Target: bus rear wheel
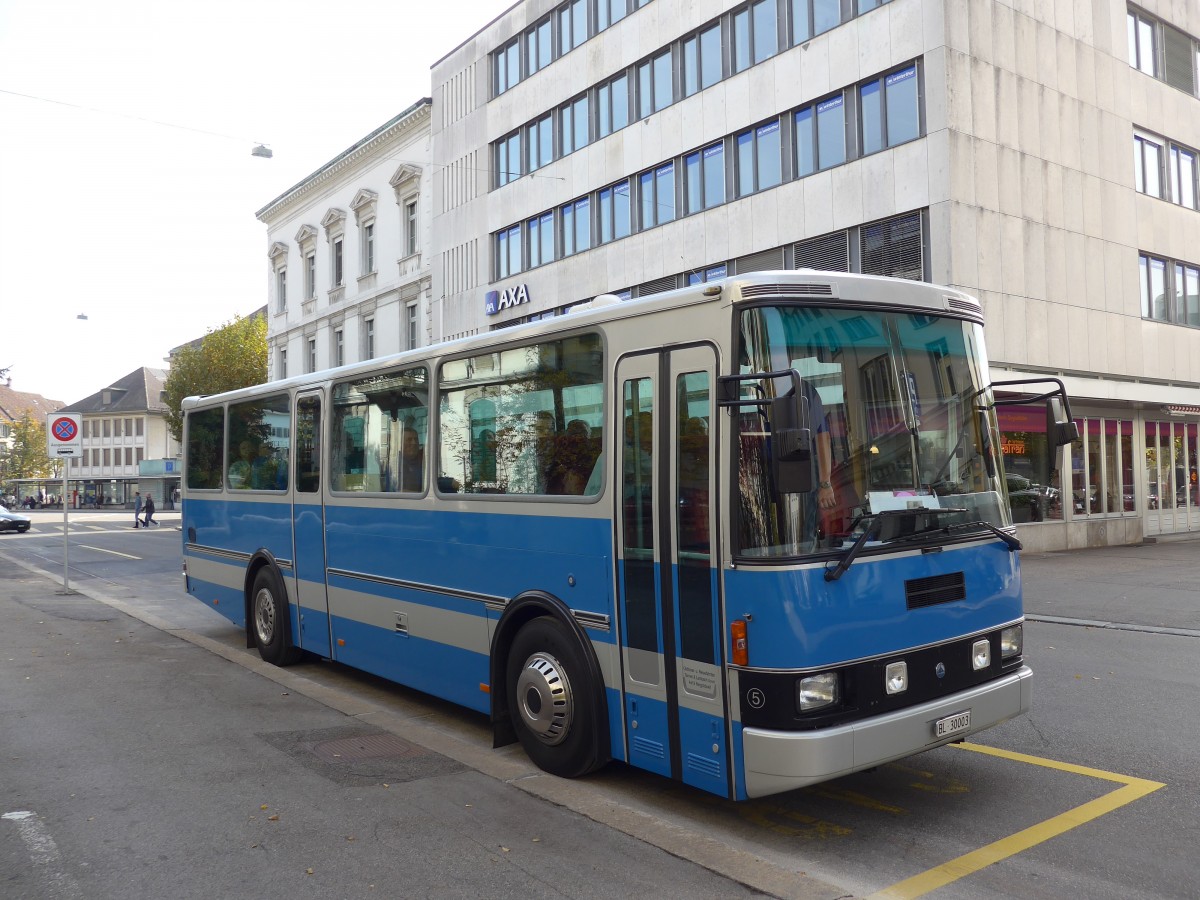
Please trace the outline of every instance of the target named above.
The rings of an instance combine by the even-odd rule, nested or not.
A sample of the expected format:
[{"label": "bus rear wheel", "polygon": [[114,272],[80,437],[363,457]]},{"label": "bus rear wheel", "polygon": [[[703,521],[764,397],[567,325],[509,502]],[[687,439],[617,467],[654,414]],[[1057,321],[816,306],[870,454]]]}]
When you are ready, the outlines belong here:
[{"label": "bus rear wheel", "polygon": [[580,648],[564,626],[555,619],[543,616],[533,619],[521,628],[512,644],[507,669],[508,707],[513,726],[528,756],[541,769],[555,775],[571,778],[581,776],[597,768],[599,759],[589,727],[594,720],[595,695]]},{"label": "bus rear wheel", "polygon": [[271,570],[263,567],[256,575],[253,583],[250,612],[255,643],[262,660],[275,665],[284,666],[293,664],[301,658],[303,652],[298,648],[291,646],[288,640],[288,619],[289,613],[285,594],[277,578]]}]

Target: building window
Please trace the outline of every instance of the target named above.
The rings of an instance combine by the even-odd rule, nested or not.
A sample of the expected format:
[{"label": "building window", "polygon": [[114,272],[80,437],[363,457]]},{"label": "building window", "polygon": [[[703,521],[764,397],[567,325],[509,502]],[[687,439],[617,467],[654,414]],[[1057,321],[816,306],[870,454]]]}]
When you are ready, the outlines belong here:
[{"label": "building window", "polygon": [[132,436],[133,434],[132,419],[127,417],[124,421],[124,436]]},{"label": "building window", "polygon": [[527,64],[527,72],[531,75],[550,64],[552,57],[551,23],[548,17],[526,32]]},{"label": "building window", "polygon": [[778,53],[778,37],[776,0],[759,0],[734,14],[733,21],[733,72],[739,72]]},{"label": "building window", "polygon": [[374,223],[371,222],[360,226],[361,261],[361,274],[365,276],[375,271],[375,248]]},{"label": "building window", "polygon": [[135,450],[135,464],[140,466],[140,465],[144,460],[144,448],[138,446]]},{"label": "building window", "polygon": [[1163,159],[1162,144],[1143,135],[1135,135],[1135,188],[1138,192],[1156,197],[1162,197],[1161,178]]},{"label": "building window", "polygon": [[310,300],[314,299],[316,295],[315,253],[308,253],[305,258],[305,299]]},{"label": "building window", "polygon": [[1192,210],[1198,209],[1197,152],[1172,143],[1170,150],[1170,168],[1169,173],[1171,200]]},{"label": "building window", "polygon": [[548,113],[529,125],[527,134],[528,162],[528,171],[532,172],[553,161],[553,119],[552,114]]},{"label": "building window", "polygon": [[102,420],[103,436],[105,438],[109,438],[111,435],[111,420],[107,419]]},{"label": "building window", "polygon": [[406,309],[406,315],[407,349],[416,349],[418,345],[417,317],[418,311],[418,305],[414,303],[408,305]]},{"label": "building window", "polygon": [[494,53],[494,72],[495,94],[499,95],[513,87],[520,81],[520,37],[513,39]]},{"label": "building window", "polygon": [[373,318],[367,318],[364,323],[364,359],[373,359],[375,356],[375,323]]},{"label": "building window", "polygon": [[600,234],[599,243],[605,243],[628,236],[630,232],[630,210],[629,181],[627,180],[599,191],[598,197]]},{"label": "building window", "polygon": [[344,331],[341,327],[334,330],[333,334],[334,338],[334,365],[339,367],[345,364],[344,347]]},{"label": "building window", "polygon": [[331,248],[331,269],[332,287],[339,287],[343,285],[343,238],[339,236],[332,241]]},{"label": "building window", "polygon": [[687,284],[690,286],[699,283],[725,278],[728,273],[728,268],[724,263],[701,270],[698,270],[687,273]]},{"label": "building window", "polygon": [[683,96],[689,96],[720,81],[722,73],[721,24],[717,24],[683,41]]},{"label": "building window", "polygon": [[792,44],[797,45],[835,27],[841,23],[841,0],[791,0],[792,34]]},{"label": "building window", "polygon": [[521,271],[521,230],[520,225],[515,225],[498,233],[496,247],[497,279],[503,279]]},{"label": "building window", "polygon": [[1127,16],[1127,25],[1129,48],[1129,59],[1131,67],[1155,77],[1157,71],[1156,56],[1155,26],[1153,21],[1130,10]]},{"label": "building window", "polygon": [[629,119],[629,83],[627,74],[623,74],[600,87],[597,94],[598,118],[598,137],[603,137],[628,125]]},{"label": "building window", "polygon": [[280,267],[276,272],[275,283],[276,281],[276,288],[277,312],[282,313],[286,311],[287,307],[287,271],[286,267]]},{"label": "building window", "polygon": [[782,157],[780,124],[777,119],[740,134],[736,136],[737,158],[737,196],[742,197],[778,185],[782,177]]},{"label": "building window", "polygon": [[1162,259],[1143,254],[1139,256],[1142,318],[1164,321],[1169,321],[1166,287],[1167,262]]},{"label": "building window", "polygon": [[587,196],[561,207],[562,244],[564,257],[589,249],[591,245],[590,201]]},{"label": "building window", "polygon": [[1200,267],[1176,263],[1174,270],[1174,293],[1175,321],[1193,327],[1200,327]]},{"label": "building window", "polygon": [[724,147],[723,143],[718,143],[685,156],[685,176],[687,205],[686,212],[690,214],[721,204],[725,201],[725,190]]},{"label": "building window", "polygon": [[670,49],[637,66],[639,118],[645,118],[673,103],[672,56]]},{"label": "building window", "polygon": [[309,338],[307,341],[307,372],[311,373],[317,371],[317,343],[315,338]]},{"label": "building window", "polygon": [[124,464],[127,466],[133,466],[133,447],[126,447],[124,450]]},{"label": "building window", "polygon": [[642,230],[673,221],[675,217],[675,175],[674,162],[671,161],[639,175],[639,188],[641,203],[641,226]]},{"label": "building window", "polygon": [[521,174],[521,141],[519,131],[505,138],[495,144],[496,159],[497,186],[503,186],[519,178]]},{"label": "building window", "polygon": [[860,233],[860,271],[865,274],[922,280],[924,276],[924,250],[922,217],[920,213],[913,213],[862,226]]},{"label": "building window", "polygon": [[797,176],[802,176],[843,163],[845,159],[845,119],[843,98],[841,94],[799,111],[795,115],[796,165]]},{"label": "building window", "polygon": [[574,0],[560,10],[559,17],[560,52],[564,54],[585,42],[588,36],[587,11],[587,5],[586,0]]},{"label": "building window", "polygon": [[553,213],[548,212],[529,220],[526,224],[529,264],[531,268],[552,262],[554,258],[554,240]]},{"label": "building window", "polygon": [[287,378],[287,352],[286,348],[280,348],[278,351],[278,379],[281,380]]},{"label": "building window", "polygon": [[588,96],[584,95],[560,108],[560,126],[559,133],[562,155],[566,155],[582,148],[590,142]]},{"label": "building window", "polygon": [[112,463],[111,462],[111,450],[108,448],[104,448],[102,452],[103,466],[106,467],[110,467]]},{"label": "building window", "polygon": [[140,418],[135,420],[136,430],[136,436],[142,437],[143,435],[144,420]]},{"label": "building window", "polygon": [[915,139],[920,131],[917,69],[914,65],[862,84],[859,91],[862,138],[862,153],[866,155]]},{"label": "building window", "polygon": [[405,247],[407,256],[415,255],[418,250],[418,238],[417,201],[413,200],[405,203]]},{"label": "building window", "polygon": [[596,0],[597,16],[597,31],[603,30],[625,17],[627,13],[626,0]]}]

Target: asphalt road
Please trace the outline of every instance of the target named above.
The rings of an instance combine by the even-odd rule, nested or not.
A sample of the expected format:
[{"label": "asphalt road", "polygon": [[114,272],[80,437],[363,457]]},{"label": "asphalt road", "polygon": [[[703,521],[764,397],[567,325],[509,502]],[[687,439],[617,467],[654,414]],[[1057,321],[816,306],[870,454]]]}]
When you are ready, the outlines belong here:
[{"label": "asphalt road", "polygon": [[[326,662],[282,670],[264,666],[224,619],[182,594],[178,534],[169,520],[159,531],[144,532],[93,518],[89,529],[72,535],[72,584],[98,598],[106,616],[125,610],[193,646],[187,651],[229,660],[207,689],[222,700],[226,679],[249,682],[245,703],[269,709],[283,693],[324,703],[334,723],[363,722],[471,770],[417,782],[477,778],[516,790],[540,812],[546,799],[605,835],[627,836],[772,896],[1195,898],[1199,893],[1190,860],[1200,841],[1200,707],[1194,701],[1200,677],[1194,666],[1200,633],[1200,544],[1187,542],[1026,556],[1026,655],[1035,672],[1033,713],[980,736],[974,744],[948,748],[806,790],[739,804],[719,800],[616,764],[586,779],[568,782],[539,773],[517,749],[490,750],[490,733],[481,717]],[[0,554],[62,580],[62,538],[51,523],[39,523],[31,535],[0,538]],[[236,756],[246,751],[243,731],[216,718],[208,741],[211,757],[227,742]],[[286,704],[258,735],[313,731]],[[0,761],[6,756],[7,701],[0,701]],[[195,852],[213,867],[223,857],[202,841]],[[301,786],[291,803],[313,794],[307,776],[284,779]],[[666,875],[651,871],[642,885],[669,886]],[[167,693],[174,667],[164,667],[156,683]],[[574,896],[573,888],[555,886],[553,896]],[[52,596],[53,581],[42,578],[42,596]]]}]

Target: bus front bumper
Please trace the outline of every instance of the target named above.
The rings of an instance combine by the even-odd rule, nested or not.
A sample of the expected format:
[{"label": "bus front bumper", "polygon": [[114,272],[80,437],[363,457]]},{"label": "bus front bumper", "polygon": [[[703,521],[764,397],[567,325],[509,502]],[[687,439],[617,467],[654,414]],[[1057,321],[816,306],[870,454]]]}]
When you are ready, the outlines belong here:
[{"label": "bus front bumper", "polygon": [[[747,728],[742,731],[747,796],[753,798],[786,791],[860,771],[962,739],[1024,713],[1030,709],[1032,671],[1024,665],[1017,672],[951,696],[844,726],[808,732],[786,732]],[[934,737],[935,721],[970,709],[971,728],[940,739]]]}]

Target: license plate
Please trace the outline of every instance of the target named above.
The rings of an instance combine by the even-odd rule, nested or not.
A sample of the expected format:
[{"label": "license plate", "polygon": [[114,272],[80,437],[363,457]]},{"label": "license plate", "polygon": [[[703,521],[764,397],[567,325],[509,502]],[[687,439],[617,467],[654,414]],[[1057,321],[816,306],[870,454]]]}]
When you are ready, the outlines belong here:
[{"label": "license plate", "polygon": [[935,737],[940,738],[964,731],[970,728],[971,710],[966,710],[935,721]]}]

